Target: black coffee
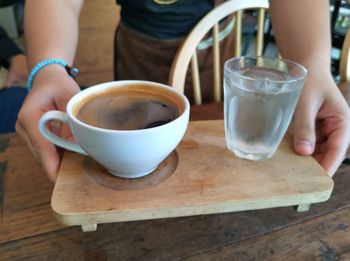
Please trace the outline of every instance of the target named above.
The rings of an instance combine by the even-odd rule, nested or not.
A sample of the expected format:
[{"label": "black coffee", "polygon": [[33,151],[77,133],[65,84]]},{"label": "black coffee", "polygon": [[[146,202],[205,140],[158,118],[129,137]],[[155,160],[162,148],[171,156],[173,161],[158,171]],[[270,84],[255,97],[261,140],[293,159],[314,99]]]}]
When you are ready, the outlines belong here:
[{"label": "black coffee", "polygon": [[180,115],[178,107],[173,99],[161,93],[145,91],[143,87],[138,88],[134,86],[110,90],[87,97],[77,111],[76,116],[80,121],[96,127],[115,130],[130,130],[145,129],[159,126],[169,122],[177,118]]}]

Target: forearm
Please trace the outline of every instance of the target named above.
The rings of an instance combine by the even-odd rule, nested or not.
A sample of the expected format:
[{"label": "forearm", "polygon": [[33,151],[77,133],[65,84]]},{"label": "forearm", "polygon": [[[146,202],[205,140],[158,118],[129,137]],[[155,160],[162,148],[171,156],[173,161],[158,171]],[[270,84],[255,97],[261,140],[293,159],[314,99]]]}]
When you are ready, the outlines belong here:
[{"label": "forearm", "polygon": [[58,58],[64,60],[69,64],[72,64],[74,59],[78,38],[78,22],[80,10],[84,0],[44,0],[30,0],[26,2],[25,15],[25,34],[28,56],[29,67],[32,68],[41,60],[51,58]]},{"label": "forearm", "polygon": [[331,43],[330,34],[329,1],[325,0],[270,0],[270,9],[274,34],[276,39],[277,45],[282,57],[301,63],[310,70],[321,70],[325,72],[330,70]]}]

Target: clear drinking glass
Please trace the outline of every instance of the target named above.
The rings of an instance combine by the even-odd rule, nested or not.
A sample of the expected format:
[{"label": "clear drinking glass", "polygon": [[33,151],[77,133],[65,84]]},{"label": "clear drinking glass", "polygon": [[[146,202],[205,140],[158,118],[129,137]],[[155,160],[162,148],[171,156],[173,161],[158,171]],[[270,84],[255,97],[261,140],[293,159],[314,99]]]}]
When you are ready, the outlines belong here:
[{"label": "clear drinking glass", "polygon": [[227,147],[238,157],[254,160],[262,160],[272,157],[276,151],[289,125],[301,92],[307,72],[304,67],[294,62],[282,59],[262,57],[238,57],[227,60],[224,66],[224,111],[225,133]]}]

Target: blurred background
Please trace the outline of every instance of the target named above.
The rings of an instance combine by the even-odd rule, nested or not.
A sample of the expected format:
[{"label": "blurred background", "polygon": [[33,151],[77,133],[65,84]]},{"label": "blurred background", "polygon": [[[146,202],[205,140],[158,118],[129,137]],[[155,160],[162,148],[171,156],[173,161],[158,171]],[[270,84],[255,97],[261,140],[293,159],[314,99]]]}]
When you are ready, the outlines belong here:
[{"label": "blurred background", "polygon": [[[79,85],[87,86],[100,82],[113,80],[113,46],[115,28],[119,21],[119,13],[120,9],[116,4],[115,0],[86,0],[80,17],[80,36],[75,65],[80,71],[76,79]],[[330,22],[332,33],[332,66],[331,70],[336,81],[339,80],[339,61],[346,32],[350,29],[350,4],[345,0],[331,0],[329,9],[331,14]],[[23,35],[23,17],[25,0],[0,0],[0,24],[5,30],[10,38],[25,52],[25,43]],[[254,37],[256,13],[245,12],[243,23],[243,30],[244,34],[242,46],[243,46],[242,55],[253,53],[254,47]],[[265,47],[264,54],[268,56],[273,56],[277,55],[277,51],[275,47],[273,33],[271,28],[269,15],[265,22]],[[0,73],[0,89],[2,86],[7,73],[5,68],[1,68]]]}]

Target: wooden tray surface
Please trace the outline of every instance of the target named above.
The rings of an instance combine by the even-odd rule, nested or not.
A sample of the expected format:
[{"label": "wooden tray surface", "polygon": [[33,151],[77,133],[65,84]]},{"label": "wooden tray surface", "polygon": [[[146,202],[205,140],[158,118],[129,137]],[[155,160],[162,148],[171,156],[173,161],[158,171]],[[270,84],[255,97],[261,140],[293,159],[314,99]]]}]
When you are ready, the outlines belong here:
[{"label": "wooden tray surface", "polygon": [[287,135],[284,139],[274,157],[268,160],[255,162],[237,158],[225,146],[224,127],[223,120],[191,122],[184,138],[177,148],[160,166],[156,172],[141,179],[127,180],[109,176],[104,169],[91,159],[75,153],[66,152],[64,156],[52,197],[52,205],[56,218],[62,223],[68,225],[82,225],[126,221],[175,217],[229,212],[276,207],[309,204],[325,201],[329,198],[333,188],[333,181],[312,157],[304,157],[296,155],[291,149],[291,137]]}]

